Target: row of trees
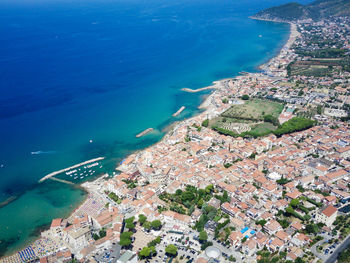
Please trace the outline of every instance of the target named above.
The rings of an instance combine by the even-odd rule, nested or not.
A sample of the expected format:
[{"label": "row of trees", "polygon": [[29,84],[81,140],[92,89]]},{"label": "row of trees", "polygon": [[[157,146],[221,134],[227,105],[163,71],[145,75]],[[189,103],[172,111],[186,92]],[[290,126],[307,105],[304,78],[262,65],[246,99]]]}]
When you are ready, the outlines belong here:
[{"label": "row of trees", "polygon": [[276,136],[280,136],[284,134],[288,134],[294,132],[301,131],[312,127],[315,123],[315,121],[310,119],[299,117],[294,117],[281,125],[278,129],[273,132]]},{"label": "row of trees", "polygon": [[138,218],[138,222],[141,223],[139,224],[145,228],[145,230],[150,231],[151,229],[156,230],[160,230],[162,226],[162,224],[160,220],[147,221],[147,217],[145,216],[146,215],[140,214]]},{"label": "row of trees", "polygon": [[139,253],[139,258],[142,259],[154,257],[153,256],[157,254],[156,249],[156,245],[160,244],[161,240],[160,236],[159,236],[147,244],[147,246],[142,248],[142,249]]}]

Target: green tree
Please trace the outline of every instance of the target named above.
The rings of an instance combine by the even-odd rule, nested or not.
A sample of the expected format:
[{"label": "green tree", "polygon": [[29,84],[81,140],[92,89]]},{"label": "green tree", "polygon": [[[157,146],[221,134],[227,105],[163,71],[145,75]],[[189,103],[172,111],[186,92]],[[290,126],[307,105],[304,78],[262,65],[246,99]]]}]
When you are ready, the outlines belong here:
[{"label": "green tree", "polygon": [[206,193],[210,193],[214,190],[214,186],[212,184],[208,185],[205,189]]},{"label": "green tree", "polygon": [[167,254],[171,256],[175,256],[177,255],[177,251],[178,249],[175,245],[172,244],[168,245],[165,249],[166,254]]},{"label": "green tree", "polygon": [[120,238],[120,240],[119,244],[123,247],[128,247],[132,242],[130,238]]},{"label": "green tree", "polygon": [[207,241],[208,237],[207,232],[204,230],[202,230],[199,234],[199,240],[203,242],[203,241]]},{"label": "green tree", "polygon": [[151,253],[151,249],[148,247],[143,247],[141,251],[139,253],[139,257],[141,258],[145,258],[149,257]]},{"label": "green tree", "polygon": [[286,212],[290,214],[294,214],[295,211],[294,210],[291,206],[289,206],[286,208]]},{"label": "green tree", "polygon": [[209,120],[207,119],[203,121],[202,124],[203,127],[208,127],[209,125]]},{"label": "green tree", "polygon": [[129,246],[132,242],[131,240],[132,232],[123,232],[120,236],[120,240],[119,244],[123,247],[125,247]]},{"label": "green tree", "polygon": [[133,217],[129,217],[131,218],[125,219],[125,223],[127,224],[128,223],[133,223],[135,218]]},{"label": "green tree", "polygon": [[123,232],[120,236],[120,238],[131,238],[132,234],[132,232]]},{"label": "green tree", "polygon": [[160,220],[155,220],[151,222],[151,227],[156,230],[159,230],[160,229],[162,225]]},{"label": "green tree", "polygon": [[146,221],[143,225],[143,226],[148,232],[151,228],[151,223],[148,221]]},{"label": "green tree", "polygon": [[158,244],[160,244],[161,240],[160,236],[159,236],[147,244],[149,247],[154,247]]},{"label": "green tree", "polygon": [[129,223],[126,223],[125,227],[128,228],[129,231],[134,229],[135,228],[135,224],[131,222],[127,222]]},{"label": "green tree", "polygon": [[156,253],[156,251],[155,246],[151,246],[149,247],[151,252],[150,251],[151,256],[155,255]]},{"label": "green tree", "polygon": [[234,262],[236,261],[236,258],[231,255],[230,254],[229,261]]},{"label": "green tree", "polygon": [[101,239],[102,238],[106,236],[106,230],[103,228],[99,231],[99,235]]},{"label": "green tree", "polygon": [[200,199],[197,203],[197,207],[199,208],[203,208],[202,207],[204,203],[204,200],[202,199]]},{"label": "green tree", "polygon": [[262,219],[258,221],[256,221],[257,226],[258,225],[264,226],[267,222],[266,220]]},{"label": "green tree", "polygon": [[141,214],[140,213],[138,220],[141,225],[142,225],[147,221],[147,217],[145,215]]},{"label": "green tree", "polygon": [[291,199],[290,205],[293,207],[297,207],[298,206],[300,202],[299,203],[299,199],[293,199],[292,201]]},{"label": "green tree", "polygon": [[249,100],[249,95],[246,94],[241,97],[243,100]]},{"label": "green tree", "polygon": [[297,257],[295,261],[295,263],[305,263],[305,262],[302,258],[298,257]]}]

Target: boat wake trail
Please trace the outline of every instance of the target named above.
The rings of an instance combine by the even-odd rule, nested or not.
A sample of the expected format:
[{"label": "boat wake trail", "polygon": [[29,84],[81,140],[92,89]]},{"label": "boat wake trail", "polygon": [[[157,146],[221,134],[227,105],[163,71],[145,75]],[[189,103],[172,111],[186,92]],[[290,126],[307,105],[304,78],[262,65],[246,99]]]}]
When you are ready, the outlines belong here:
[{"label": "boat wake trail", "polygon": [[53,154],[57,152],[55,151],[35,151],[31,152],[32,155],[36,155],[49,154]]}]

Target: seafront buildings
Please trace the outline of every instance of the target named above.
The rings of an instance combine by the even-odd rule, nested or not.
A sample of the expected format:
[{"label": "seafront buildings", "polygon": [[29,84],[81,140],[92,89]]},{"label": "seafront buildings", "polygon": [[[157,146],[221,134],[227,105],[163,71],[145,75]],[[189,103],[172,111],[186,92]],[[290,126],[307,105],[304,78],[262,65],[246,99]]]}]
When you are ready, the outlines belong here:
[{"label": "seafront buildings", "polygon": [[[72,258],[81,262],[167,262],[172,255],[179,262],[218,262],[234,261],[241,262],[255,262],[267,252],[271,255],[280,255],[283,261],[318,262],[326,260],[350,234],[348,210],[350,175],[350,131],[348,122],[350,98],[349,72],[337,66],[327,67],[333,73],[321,76],[290,74],[290,62],[299,63],[308,59],[294,51],[303,46],[313,52],[319,47],[308,45],[310,34],[338,40],[330,44],[349,51],[349,21],[345,18],[317,22],[305,21],[291,25],[292,32],[289,40],[278,56],[262,66],[263,71],[259,73],[249,73],[215,83],[215,90],[202,105],[206,110],[200,115],[176,124],[160,142],[149,148],[129,156],[116,168],[118,172],[114,177],[105,176],[83,185],[89,193],[87,200],[67,219],[54,219],[49,230],[42,233],[41,238],[30,247],[1,262],[26,262],[38,260],[42,262],[71,262]],[[235,104],[245,104],[241,97],[248,94],[253,97],[284,103],[284,108],[278,118],[280,125],[297,116],[305,116],[318,121],[314,127],[278,137],[272,134],[256,138],[223,135],[202,124],[208,119],[213,119]],[[243,133],[245,125],[234,128]],[[207,250],[213,246],[217,249]]]}]

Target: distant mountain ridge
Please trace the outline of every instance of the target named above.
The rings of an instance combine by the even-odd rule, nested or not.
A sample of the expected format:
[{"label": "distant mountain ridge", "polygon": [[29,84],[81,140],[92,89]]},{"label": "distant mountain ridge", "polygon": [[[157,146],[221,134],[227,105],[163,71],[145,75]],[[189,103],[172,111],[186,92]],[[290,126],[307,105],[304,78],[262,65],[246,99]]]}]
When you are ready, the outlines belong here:
[{"label": "distant mountain ridge", "polygon": [[269,20],[290,22],[298,20],[309,19],[318,20],[329,17],[334,16],[350,16],[350,0],[316,0],[310,4],[304,5],[294,2],[275,7],[268,8],[259,12],[251,18]]}]

